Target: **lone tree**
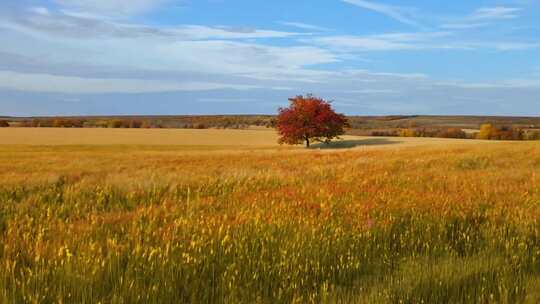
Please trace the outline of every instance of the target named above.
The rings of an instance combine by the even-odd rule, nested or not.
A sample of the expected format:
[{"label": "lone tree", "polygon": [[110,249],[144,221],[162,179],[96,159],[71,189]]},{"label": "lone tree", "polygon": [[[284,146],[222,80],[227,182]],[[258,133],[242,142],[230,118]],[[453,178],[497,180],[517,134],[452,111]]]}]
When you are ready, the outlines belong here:
[{"label": "lone tree", "polygon": [[277,130],[280,135],[279,144],[299,144],[305,141],[306,147],[310,147],[310,142],[315,141],[328,143],[333,139],[345,133],[344,128],[349,126],[347,119],[343,114],[336,113],[332,108],[330,102],[325,100],[311,95],[304,96],[298,96],[289,99],[291,105],[287,108],[280,108],[276,123]]}]

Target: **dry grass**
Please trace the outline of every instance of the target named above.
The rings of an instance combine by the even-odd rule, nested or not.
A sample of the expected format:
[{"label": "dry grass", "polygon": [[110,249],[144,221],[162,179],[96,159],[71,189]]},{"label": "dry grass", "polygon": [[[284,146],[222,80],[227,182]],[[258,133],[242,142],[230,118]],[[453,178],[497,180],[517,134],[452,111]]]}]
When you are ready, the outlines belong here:
[{"label": "dry grass", "polygon": [[[348,137],[334,147],[354,147],[353,149],[305,150],[300,148],[278,149],[270,145],[274,135],[252,130],[262,136],[259,146],[236,143],[244,148],[233,149],[224,134],[235,134],[237,139],[249,133],[213,130],[191,131],[206,135],[205,140],[192,139],[184,146],[177,146],[175,140],[190,140],[184,130],[167,139],[152,138],[154,146],[140,146],[135,134],[149,140],[163,130],[140,130],[141,133],[130,133],[135,138],[123,143],[137,144],[88,146],[89,143],[100,143],[99,136],[85,142],[86,146],[0,146],[0,303],[537,303],[540,299],[540,145],[536,142],[482,142],[443,139],[385,139]],[[103,141],[109,144],[121,139],[124,130],[91,130],[105,136]],[[58,144],[76,143],[81,130],[60,130],[74,135],[69,141],[62,141],[56,132]],[[51,139],[33,135],[34,144],[39,141],[50,143]],[[224,143],[226,146],[207,146],[210,144]]]},{"label": "dry grass", "polygon": [[247,130],[228,130],[206,129],[202,130],[184,129],[119,129],[85,128],[81,129],[71,128],[0,128],[0,144],[23,145],[163,145],[214,146],[218,145],[225,146],[277,146],[277,135],[271,131]]},{"label": "dry grass", "polygon": [[[273,148],[281,147],[276,143],[278,138],[275,131],[264,128],[245,130],[206,129],[202,130],[186,129],[113,129],[91,128],[78,129],[74,128],[0,128],[0,145],[65,146],[73,145],[104,146],[118,145],[147,146],[188,146],[192,149],[199,149],[204,151],[201,146],[211,147],[215,149],[224,148],[254,148],[258,147]],[[334,143],[328,147],[322,144],[315,145],[314,149],[321,148],[357,148],[364,149],[368,147],[403,148],[401,147],[471,144],[475,144],[479,142],[468,140],[445,139],[435,138],[406,138],[349,136],[342,136],[342,140]]]}]

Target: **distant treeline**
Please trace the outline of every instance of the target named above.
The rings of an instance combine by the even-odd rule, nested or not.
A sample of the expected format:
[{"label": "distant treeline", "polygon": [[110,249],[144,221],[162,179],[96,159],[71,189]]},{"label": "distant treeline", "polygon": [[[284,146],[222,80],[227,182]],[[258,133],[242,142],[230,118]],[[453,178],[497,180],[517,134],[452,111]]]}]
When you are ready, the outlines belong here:
[{"label": "distant treeline", "polygon": [[467,139],[501,140],[540,140],[540,130],[530,129],[526,129],[510,126],[497,126],[489,123],[487,124],[481,124],[479,132],[466,132],[460,128],[440,128],[412,127],[400,129],[379,130],[371,131],[368,135],[375,136],[406,137],[425,137],[444,138]]},{"label": "distant treeline", "polygon": [[[539,123],[539,118],[489,117],[419,116],[391,116],[369,117],[352,116],[348,117],[351,127],[347,133],[353,135],[376,136],[411,137],[457,138],[466,139],[509,140],[540,140],[540,128]],[[102,117],[73,117],[0,119],[0,127],[38,127],[61,128],[167,128],[200,129],[214,128],[227,129],[244,129],[254,126],[273,128],[275,124],[275,116],[269,115],[209,115],[205,116],[178,116]]]},{"label": "distant treeline", "polygon": [[87,118],[43,118],[21,119],[14,120],[9,122],[4,120],[0,122],[0,127],[9,127],[10,125],[16,127],[37,127],[60,128],[173,128],[196,129],[218,128],[231,129],[241,129],[256,126],[273,127],[273,116],[185,116],[163,117],[129,117],[95,118],[91,117]]}]

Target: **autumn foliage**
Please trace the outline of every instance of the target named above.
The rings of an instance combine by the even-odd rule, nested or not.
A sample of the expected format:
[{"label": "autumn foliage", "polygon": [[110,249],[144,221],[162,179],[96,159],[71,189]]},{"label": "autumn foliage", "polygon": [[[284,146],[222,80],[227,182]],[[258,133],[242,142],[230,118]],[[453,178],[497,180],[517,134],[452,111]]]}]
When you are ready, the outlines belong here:
[{"label": "autumn foliage", "polygon": [[347,119],[343,114],[339,114],[334,111],[329,102],[311,95],[304,96],[299,96],[289,99],[291,105],[287,108],[280,108],[276,123],[277,130],[280,136],[279,142],[282,144],[299,144],[304,142],[308,148],[311,142],[316,141],[328,143],[333,139],[345,133],[345,129],[348,125]]},{"label": "autumn foliage", "polygon": [[481,125],[479,133],[477,135],[477,139],[494,140],[524,140],[524,131],[519,128],[515,128],[507,126],[496,126],[488,123]]}]

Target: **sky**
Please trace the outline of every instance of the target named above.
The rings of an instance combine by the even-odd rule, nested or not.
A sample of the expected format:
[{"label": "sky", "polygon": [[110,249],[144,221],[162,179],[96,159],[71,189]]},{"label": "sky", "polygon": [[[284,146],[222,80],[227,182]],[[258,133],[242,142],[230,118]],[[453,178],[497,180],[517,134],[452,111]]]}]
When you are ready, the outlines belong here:
[{"label": "sky", "polygon": [[540,0],[464,0],[446,1],[408,0],[59,0],[0,0],[0,116],[232,114],[273,114],[280,107],[287,106],[289,97],[310,93],[332,101],[337,111],[350,115],[385,115],[396,114],[540,116]]}]

